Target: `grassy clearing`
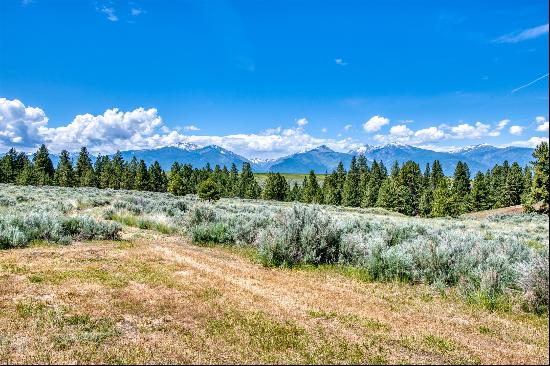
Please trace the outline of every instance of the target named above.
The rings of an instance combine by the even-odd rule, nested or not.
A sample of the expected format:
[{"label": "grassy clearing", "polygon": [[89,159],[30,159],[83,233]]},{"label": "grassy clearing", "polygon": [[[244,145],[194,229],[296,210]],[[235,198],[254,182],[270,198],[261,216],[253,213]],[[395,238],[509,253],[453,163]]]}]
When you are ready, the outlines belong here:
[{"label": "grassy clearing", "polygon": [[0,363],[354,363],[369,364],[404,363],[548,363],[548,318],[531,314],[492,312],[457,301],[451,293],[444,296],[428,287],[394,283],[365,282],[353,269],[331,266],[279,269],[265,268],[249,259],[253,257],[248,249],[231,246],[189,246],[175,237],[149,237],[131,242],[98,242],[78,243],[72,246],[39,246],[0,252]]}]

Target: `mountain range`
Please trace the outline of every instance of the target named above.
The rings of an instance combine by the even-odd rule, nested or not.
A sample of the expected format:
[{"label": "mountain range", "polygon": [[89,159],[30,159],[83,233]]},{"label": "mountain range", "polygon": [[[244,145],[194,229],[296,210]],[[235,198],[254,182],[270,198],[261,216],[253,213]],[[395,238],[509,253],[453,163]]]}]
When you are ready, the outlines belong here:
[{"label": "mountain range", "polygon": [[[301,152],[275,159],[264,160],[256,159],[249,159],[216,145],[212,145],[201,147],[190,143],[153,149],[121,151],[122,155],[127,162],[134,156],[138,159],[142,159],[149,165],[155,161],[159,162],[163,169],[168,170],[174,161],[191,164],[195,167],[203,167],[208,163],[213,167],[217,165],[230,167],[234,162],[240,170],[243,162],[249,162],[255,172],[306,173],[313,169],[316,173],[324,173],[331,172],[341,161],[347,169],[353,156],[365,155],[368,162],[376,161],[382,161],[389,170],[395,160],[401,164],[409,160],[416,161],[423,170],[426,163],[431,163],[435,160],[439,160],[445,173],[451,176],[458,161],[467,163],[473,175],[478,171],[485,171],[492,168],[496,163],[501,164],[506,160],[510,162],[517,162],[523,167],[531,161],[533,149],[529,148],[515,147],[500,148],[485,144],[470,146],[446,152],[440,152],[402,144],[391,144],[375,146],[365,145],[355,150],[348,151],[347,153],[337,152],[324,145],[307,151]],[[51,154],[55,166],[59,160],[57,155]],[[75,163],[79,153],[71,153],[72,158]]]}]

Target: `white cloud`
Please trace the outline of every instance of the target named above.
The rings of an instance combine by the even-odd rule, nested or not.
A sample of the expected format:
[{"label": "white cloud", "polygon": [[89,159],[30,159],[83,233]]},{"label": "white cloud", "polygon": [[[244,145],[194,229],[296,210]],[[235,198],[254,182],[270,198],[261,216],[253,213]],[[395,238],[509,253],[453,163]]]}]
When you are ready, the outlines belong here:
[{"label": "white cloud", "polygon": [[200,128],[194,125],[186,125],[188,126],[184,126],[183,129],[187,131],[199,131],[200,129]]},{"label": "white cloud", "polygon": [[351,130],[352,127],[354,127],[350,124],[348,124],[344,126],[344,130],[347,131]]},{"label": "white cloud", "polygon": [[549,32],[549,23],[528,29],[519,32],[509,33],[498,38],[493,42],[500,43],[516,43],[535,38],[543,35]]},{"label": "white cloud", "polygon": [[445,135],[445,133],[437,127],[430,127],[428,128],[422,129],[415,132],[414,136],[423,142],[436,141],[438,141],[444,139]]},{"label": "white cloud", "polygon": [[390,119],[380,116],[376,115],[376,116],[371,117],[368,121],[364,123],[363,127],[366,132],[370,133],[378,131],[382,128],[382,126],[386,125],[390,123]]},{"label": "white cloud", "polygon": [[138,8],[131,8],[131,15],[134,16],[138,16],[144,12],[142,9]]},{"label": "white cloud", "polygon": [[34,151],[39,144],[45,143],[52,152],[58,152],[63,149],[75,151],[86,145],[91,152],[111,153],[120,150],[155,148],[189,142],[201,145],[215,144],[247,157],[273,158],[317,147],[324,144],[338,151],[349,151],[362,145],[351,138],[335,139],[314,137],[306,133],[302,126],[285,129],[279,127],[252,134],[236,134],[221,136],[208,136],[186,135],[165,125],[155,108],[146,109],[138,108],[132,111],[124,112],[116,108],[110,109],[99,115],[85,114],[76,116],[68,125],[52,128],[47,127],[48,119],[42,109],[25,106],[21,101],[0,98],[0,150],[6,150],[13,146],[24,151]]},{"label": "white cloud", "polygon": [[98,9],[98,10],[106,15],[107,19],[111,21],[115,22],[119,20],[115,13],[115,9],[112,7],[108,7],[104,6]]},{"label": "white cloud", "polygon": [[298,126],[302,127],[308,124],[308,120],[305,118],[301,118],[297,120],[296,123]]},{"label": "white cloud", "polygon": [[541,116],[537,116],[536,119],[536,121],[538,125],[536,129],[536,131],[543,132],[549,132],[549,121],[547,121],[545,117]]},{"label": "white cloud", "polygon": [[20,100],[9,100],[5,98],[0,98],[0,147],[25,146],[23,145],[34,146],[41,143],[42,137],[40,131],[48,124],[48,119],[42,109],[33,107],[26,107]]},{"label": "white cloud", "polygon": [[509,129],[510,134],[517,135],[521,135],[523,132],[523,127],[516,125],[512,126]]},{"label": "white cloud", "polygon": [[336,58],[335,61],[336,64],[342,66],[347,66],[347,62],[343,62],[345,61],[341,58]]},{"label": "white cloud", "polygon": [[511,146],[526,147],[533,148],[543,142],[549,142],[549,138],[547,137],[542,137],[534,136],[536,137],[532,137],[528,140],[522,141],[515,141],[507,145]]},{"label": "white cloud", "polygon": [[323,128],[322,127],[321,132],[325,133],[329,130],[327,128]]},{"label": "white cloud", "polygon": [[405,125],[399,125],[391,127],[390,131],[390,135],[398,137],[406,137],[414,135],[414,132],[411,130]]},{"label": "white cloud", "polygon": [[490,125],[484,124],[480,122],[476,122],[474,126],[467,123],[464,123],[450,128],[451,134],[449,134],[449,137],[455,139],[478,139],[489,134]]}]

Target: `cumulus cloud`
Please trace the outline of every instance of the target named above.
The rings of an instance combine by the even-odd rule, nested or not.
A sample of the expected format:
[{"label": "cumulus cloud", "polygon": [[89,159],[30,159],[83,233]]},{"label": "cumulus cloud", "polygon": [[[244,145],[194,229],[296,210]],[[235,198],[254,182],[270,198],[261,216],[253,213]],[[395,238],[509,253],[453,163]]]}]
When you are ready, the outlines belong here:
[{"label": "cumulus cloud", "polygon": [[370,133],[378,131],[385,125],[389,124],[390,120],[387,118],[380,116],[376,115],[376,116],[371,117],[368,121],[364,123],[363,127],[366,132]]},{"label": "cumulus cloud", "polygon": [[549,33],[549,23],[542,25],[524,30],[517,32],[507,34],[498,38],[493,42],[500,43],[516,43],[531,39],[536,38],[545,34]]},{"label": "cumulus cloud", "polygon": [[138,16],[144,12],[142,9],[138,8],[131,8],[131,15],[134,16]]},{"label": "cumulus cloud", "polygon": [[5,98],[0,98],[0,147],[16,147],[28,145],[35,146],[42,141],[41,131],[48,124],[48,119],[42,109],[34,107],[27,107],[19,100],[9,100]]},{"label": "cumulus cloud", "polygon": [[537,116],[536,119],[536,121],[538,125],[536,129],[537,131],[542,132],[549,132],[549,122],[545,117],[541,116]]},{"label": "cumulus cloud", "polygon": [[348,124],[344,126],[344,130],[347,131],[351,130],[352,127],[354,127],[350,124]]},{"label": "cumulus cloud", "polygon": [[200,129],[200,128],[194,125],[186,125],[188,126],[184,126],[183,129],[187,131],[199,131]]},{"label": "cumulus cloud", "polygon": [[327,128],[323,128],[322,127],[321,132],[325,133],[329,130]]},{"label": "cumulus cloud", "polygon": [[421,129],[415,132],[414,136],[419,139],[422,143],[427,142],[437,141],[441,140],[445,137],[445,133],[437,127],[428,127],[430,128]]},{"label": "cumulus cloud", "polygon": [[521,135],[523,132],[523,127],[516,125],[512,126],[509,129],[510,134],[515,135]]},{"label": "cumulus cloud", "polygon": [[301,118],[297,120],[296,123],[298,126],[302,127],[308,124],[308,120],[305,118]]},{"label": "cumulus cloud", "polygon": [[515,141],[507,145],[511,146],[526,147],[533,148],[543,142],[549,142],[549,138],[547,137],[542,137],[534,136],[536,137],[531,137],[530,139],[522,141]]},{"label": "cumulus cloud", "polygon": [[451,133],[448,137],[455,139],[478,139],[489,134],[490,125],[479,122],[476,122],[474,126],[467,123],[464,123],[450,128]]},{"label": "cumulus cloud", "polygon": [[311,149],[324,144],[338,151],[348,151],[359,147],[362,144],[350,138],[336,139],[313,137],[303,130],[304,123],[294,128],[273,128],[258,133],[215,136],[186,135],[165,125],[155,108],[140,108],[125,112],[115,108],[106,110],[103,114],[97,115],[88,114],[78,115],[68,125],[52,128],[47,127],[48,119],[42,109],[26,106],[20,101],[0,98],[0,150],[6,150],[13,147],[26,151],[33,151],[40,143],[45,143],[52,152],[58,152],[63,149],[77,151],[82,146],[87,146],[91,152],[111,153],[120,150],[155,148],[188,142],[200,145],[218,145],[247,157],[271,158],[298,152],[307,149]]}]

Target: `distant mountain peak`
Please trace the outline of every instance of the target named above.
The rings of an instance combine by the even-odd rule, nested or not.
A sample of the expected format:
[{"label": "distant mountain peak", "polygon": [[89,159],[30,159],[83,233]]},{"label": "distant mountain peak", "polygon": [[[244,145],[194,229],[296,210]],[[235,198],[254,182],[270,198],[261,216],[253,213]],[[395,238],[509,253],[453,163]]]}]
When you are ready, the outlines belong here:
[{"label": "distant mountain peak", "polygon": [[200,146],[197,145],[189,142],[181,142],[177,144],[176,147],[181,149],[184,150],[191,151],[195,150],[200,149]]},{"label": "distant mountain peak", "polygon": [[496,149],[496,147],[486,143],[481,143],[483,144],[478,144],[465,146],[458,148],[449,150],[449,153],[456,154],[464,153],[469,152],[475,151],[483,149]]},{"label": "distant mountain peak", "polygon": [[321,145],[316,148],[311,150],[311,151],[326,152],[333,152],[335,151],[326,145]]}]

